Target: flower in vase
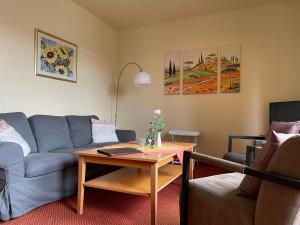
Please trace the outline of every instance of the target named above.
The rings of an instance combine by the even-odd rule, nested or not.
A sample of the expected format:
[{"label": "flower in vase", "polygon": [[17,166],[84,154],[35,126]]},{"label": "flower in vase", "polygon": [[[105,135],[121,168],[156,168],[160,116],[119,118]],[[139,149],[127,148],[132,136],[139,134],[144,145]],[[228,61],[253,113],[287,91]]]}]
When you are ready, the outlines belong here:
[{"label": "flower in vase", "polygon": [[154,109],[154,114],[159,115],[161,114],[161,110],[160,109],[156,109],[155,111]]}]

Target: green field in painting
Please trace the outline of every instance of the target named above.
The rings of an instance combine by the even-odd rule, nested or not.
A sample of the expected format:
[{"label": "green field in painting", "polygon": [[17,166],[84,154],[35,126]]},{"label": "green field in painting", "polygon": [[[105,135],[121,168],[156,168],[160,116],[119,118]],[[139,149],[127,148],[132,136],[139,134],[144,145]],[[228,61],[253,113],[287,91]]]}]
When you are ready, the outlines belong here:
[{"label": "green field in painting", "polygon": [[205,77],[215,75],[215,72],[210,70],[199,70],[201,71],[197,70],[192,70],[190,71],[184,71],[183,79],[185,80],[192,79],[203,76]]},{"label": "green field in painting", "polygon": [[179,72],[176,72],[174,76],[170,77],[168,76],[170,75],[166,74],[165,75],[164,85],[167,85],[177,83],[180,81],[180,76]]}]

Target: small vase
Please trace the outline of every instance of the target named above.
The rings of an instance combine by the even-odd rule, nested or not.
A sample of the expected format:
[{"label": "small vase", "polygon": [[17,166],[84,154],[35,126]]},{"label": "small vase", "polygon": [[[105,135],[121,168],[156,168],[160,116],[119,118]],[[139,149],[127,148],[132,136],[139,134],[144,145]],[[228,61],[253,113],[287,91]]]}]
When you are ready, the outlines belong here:
[{"label": "small vase", "polygon": [[161,141],[161,132],[157,132],[156,142],[156,146],[159,147],[161,147],[162,146]]}]

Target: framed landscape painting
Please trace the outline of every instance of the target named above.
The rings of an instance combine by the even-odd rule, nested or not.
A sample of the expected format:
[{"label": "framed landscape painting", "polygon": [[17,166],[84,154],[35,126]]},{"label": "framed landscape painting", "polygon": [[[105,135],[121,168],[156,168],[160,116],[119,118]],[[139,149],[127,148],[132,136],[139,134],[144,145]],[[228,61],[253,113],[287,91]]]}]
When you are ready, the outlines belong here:
[{"label": "framed landscape painting", "polygon": [[240,73],[241,53],[241,49],[240,45],[231,45],[229,46],[223,46],[220,48],[221,60],[221,73],[220,92],[223,93],[236,93],[240,92]]},{"label": "framed landscape painting", "polygon": [[217,93],[217,63],[218,59],[217,54],[217,48],[203,48],[205,49],[185,51],[183,57],[184,68],[183,69],[183,95],[206,94],[212,94]]},{"label": "framed landscape painting", "polygon": [[35,75],[40,76],[77,83],[77,45],[67,41],[43,31],[36,29],[35,32]]},{"label": "framed landscape painting", "polygon": [[167,95],[179,95],[180,93],[180,52],[170,52],[165,54],[164,63],[164,94]]}]

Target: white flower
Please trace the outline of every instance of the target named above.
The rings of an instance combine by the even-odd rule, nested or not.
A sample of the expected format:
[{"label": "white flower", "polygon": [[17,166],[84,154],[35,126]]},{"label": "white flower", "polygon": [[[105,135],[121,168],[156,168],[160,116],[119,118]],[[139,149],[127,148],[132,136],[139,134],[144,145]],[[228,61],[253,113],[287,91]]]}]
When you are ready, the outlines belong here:
[{"label": "white flower", "polygon": [[160,115],[161,114],[161,110],[160,109],[156,109],[155,111],[154,109],[154,114]]}]

